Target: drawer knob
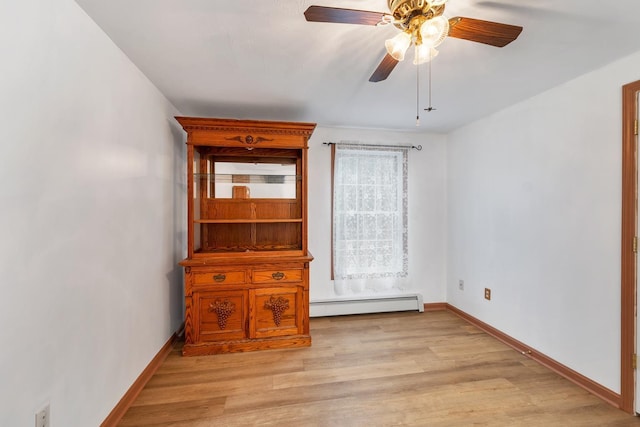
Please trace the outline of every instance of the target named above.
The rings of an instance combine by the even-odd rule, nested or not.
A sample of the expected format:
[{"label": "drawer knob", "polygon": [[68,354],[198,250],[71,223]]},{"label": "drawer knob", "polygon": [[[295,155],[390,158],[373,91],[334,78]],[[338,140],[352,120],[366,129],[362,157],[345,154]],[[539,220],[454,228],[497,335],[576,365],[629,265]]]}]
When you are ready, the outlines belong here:
[{"label": "drawer knob", "polygon": [[281,272],[274,272],[276,273],[272,273],[272,278],[275,280],[282,280],[284,278],[285,274]]},{"label": "drawer knob", "polygon": [[226,277],[226,275],[224,274],[217,274],[213,276],[214,281],[218,282],[222,282],[225,281]]}]

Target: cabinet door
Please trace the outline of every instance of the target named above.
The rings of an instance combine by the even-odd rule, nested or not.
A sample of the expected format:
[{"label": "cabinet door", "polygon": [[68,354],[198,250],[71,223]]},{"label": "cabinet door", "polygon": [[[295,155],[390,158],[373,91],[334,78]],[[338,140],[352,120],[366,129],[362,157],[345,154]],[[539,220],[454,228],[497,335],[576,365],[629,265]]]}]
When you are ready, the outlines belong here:
[{"label": "cabinet door", "polygon": [[254,289],[249,291],[251,304],[250,335],[253,338],[264,338],[277,336],[294,335],[302,333],[302,288],[295,286],[289,287],[281,287]]},{"label": "cabinet door", "polygon": [[196,340],[200,342],[213,341],[221,341],[243,339],[247,338],[247,302],[248,295],[246,290],[228,290],[224,291],[210,291],[194,292],[194,306],[197,308],[195,313],[198,317],[194,323],[197,325]]}]

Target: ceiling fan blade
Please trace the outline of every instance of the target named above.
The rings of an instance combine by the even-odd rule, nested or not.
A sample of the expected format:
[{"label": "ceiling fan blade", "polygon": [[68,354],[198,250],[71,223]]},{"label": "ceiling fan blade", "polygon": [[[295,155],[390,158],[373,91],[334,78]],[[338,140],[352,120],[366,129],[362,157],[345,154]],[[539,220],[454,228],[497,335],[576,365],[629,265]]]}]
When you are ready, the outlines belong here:
[{"label": "ceiling fan blade", "polygon": [[523,27],[463,17],[456,17],[449,20],[450,26],[449,36],[452,37],[476,42],[498,47],[503,47],[516,39],[522,31]]},{"label": "ceiling fan blade", "polygon": [[399,61],[395,59],[387,53],[383,59],[369,79],[370,82],[378,82],[384,80],[388,77]]},{"label": "ceiling fan blade", "polygon": [[337,8],[318,6],[313,5],[309,7],[304,13],[306,21],[355,24],[368,25],[376,25],[381,22],[386,13],[358,10]]}]

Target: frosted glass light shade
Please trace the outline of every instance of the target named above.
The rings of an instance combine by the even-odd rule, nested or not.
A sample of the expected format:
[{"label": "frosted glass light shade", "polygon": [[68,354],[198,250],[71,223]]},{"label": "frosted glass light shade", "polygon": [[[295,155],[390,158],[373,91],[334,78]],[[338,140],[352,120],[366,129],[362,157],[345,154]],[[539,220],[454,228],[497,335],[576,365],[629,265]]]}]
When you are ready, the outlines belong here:
[{"label": "frosted glass light shade", "polygon": [[398,61],[402,61],[404,58],[406,52],[411,43],[411,36],[405,32],[401,32],[392,38],[385,41],[385,47],[387,51],[392,57]]},{"label": "frosted glass light shade", "polygon": [[416,65],[422,64],[428,62],[439,54],[439,51],[434,48],[424,45],[416,46],[414,59],[413,64]]},{"label": "frosted glass light shade", "polygon": [[447,36],[449,32],[449,23],[448,19],[441,15],[424,22],[420,28],[420,33],[422,40],[422,44],[431,47],[435,47],[441,44]]}]

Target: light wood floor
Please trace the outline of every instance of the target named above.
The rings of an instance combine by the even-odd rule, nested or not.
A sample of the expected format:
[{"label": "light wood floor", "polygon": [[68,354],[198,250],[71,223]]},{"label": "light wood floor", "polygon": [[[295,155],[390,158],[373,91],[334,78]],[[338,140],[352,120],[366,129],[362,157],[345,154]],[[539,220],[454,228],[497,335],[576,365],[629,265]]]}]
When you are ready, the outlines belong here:
[{"label": "light wood floor", "polygon": [[311,319],[312,347],[307,348],[182,358],[178,344],[121,421],[121,426],[357,426],[392,426],[403,425],[438,426],[640,426],[640,420],[612,407],[482,332],[451,313],[442,311],[422,313],[413,312],[321,318]]}]

